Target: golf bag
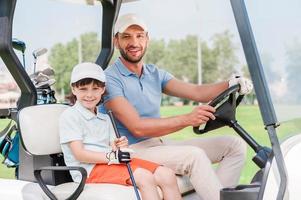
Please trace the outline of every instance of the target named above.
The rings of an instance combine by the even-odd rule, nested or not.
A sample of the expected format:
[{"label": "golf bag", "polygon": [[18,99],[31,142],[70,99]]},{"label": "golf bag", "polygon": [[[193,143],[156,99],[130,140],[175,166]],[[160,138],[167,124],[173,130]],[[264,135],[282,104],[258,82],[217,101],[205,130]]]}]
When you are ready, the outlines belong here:
[{"label": "golf bag", "polygon": [[54,79],[50,77],[54,76],[54,71],[51,67],[47,68],[42,71],[38,71],[30,75],[31,80],[35,86],[36,87],[37,95],[37,104],[49,104],[56,103],[55,92],[51,87],[55,82],[55,79]]},{"label": "golf bag", "polygon": [[[3,157],[2,163],[9,167],[18,167],[19,161],[19,144],[20,138],[19,134],[17,130],[16,124],[12,124],[13,120],[11,120],[7,126],[0,133],[0,153]],[[49,77],[54,76],[54,72],[52,68],[46,68],[45,70],[34,73],[30,77],[32,81],[36,88],[37,96],[37,104],[49,104],[56,103],[55,92],[51,87],[55,82],[55,80]]]},{"label": "golf bag", "polygon": [[14,123],[12,126],[12,119],[7,126],[0,132],[0,152],[3,157],[3,159],[2,163],[6,165],[8,167],[17,167],[19,163],[19,134],[17,131],[16,125]]}]

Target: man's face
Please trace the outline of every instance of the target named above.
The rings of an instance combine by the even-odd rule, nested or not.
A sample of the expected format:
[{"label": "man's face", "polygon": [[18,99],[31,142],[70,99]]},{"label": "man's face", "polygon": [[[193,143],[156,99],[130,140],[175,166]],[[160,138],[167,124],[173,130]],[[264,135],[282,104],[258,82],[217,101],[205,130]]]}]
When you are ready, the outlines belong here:
[{"label": "man's face", "polygon": [[116,37],[115,38],[115,44],[116,46],[119,50],[122,57],[127,61],[132,63],[136,63],[140,62],[144,55],[146,51],[148,43],[149,37],[148,39],[148,35],[140,26],[134,25],[133,25],[129,27],[122,33],[118,33]]}]

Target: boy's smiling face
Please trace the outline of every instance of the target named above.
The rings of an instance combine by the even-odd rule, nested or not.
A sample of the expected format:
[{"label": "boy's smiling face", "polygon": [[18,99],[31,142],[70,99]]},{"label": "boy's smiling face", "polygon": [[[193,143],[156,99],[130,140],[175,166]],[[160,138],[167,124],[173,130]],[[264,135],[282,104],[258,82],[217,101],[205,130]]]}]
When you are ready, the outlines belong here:
[{"label": "boy's smiling face", "polygon": [[72,92],[76,97],[78,102],[79,101],[80,102],[82,106],[89,110],[93,113],[96,113],[96,107],[101,100],[101,98],[105,91],[105,88],[100,86],[99,86],[93,82],[92,83],[85,85],[76,87],[72,87]]}]

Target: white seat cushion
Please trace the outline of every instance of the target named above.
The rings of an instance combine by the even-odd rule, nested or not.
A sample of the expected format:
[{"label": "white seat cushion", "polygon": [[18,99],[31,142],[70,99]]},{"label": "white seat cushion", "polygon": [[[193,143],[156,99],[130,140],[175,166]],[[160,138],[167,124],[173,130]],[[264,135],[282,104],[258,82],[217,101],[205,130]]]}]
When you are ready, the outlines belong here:
[{"label": "white seat cushion", "polygon": [[13,179],[6,179],[0,178],[0,199],[3,200],[44,200],[44,193],[38,184],[33,182],[17,180]]},{"label": "white seat cushion", "polygon": [[[301,196],[300,183],[301,185],[301,172],[300,174],[301,162],[298,158],[301,153],[301,133],[288,138],[281,143],[281,148],[286,168],[288,178],[287,191],[284,197],[285,200],[287,199],[294,200],[299,200]],[[280,186],[280,181],[281,181],[278,169],[275,158],[273,158],[272,164],[270,168],[263,198],[264,200],[275,199],[277,198],[278,191]]]},{"label": "white seat cushion", "polygon": [[[86,184],[83,191],[80,195],[78,199],[79,200],[117,200],[122,199],[127,200],[136,200],[135,191],[134,193],[133,187],[129,187],[121,185],[109,184]],[[53,188],[51,190],[59,200],[67,199],[70,195],[75,189],[78,185],[77,183],[72,182],[70,183],[66,183],[56,186]]]},{"label": "white seat cushion", "polygon": [[[135,192],[134,191],[133,187],[113,184],[86,184],[83,191],[79,197],[78,200],[130,200],[136,200]],[[59,199],[66,199],[75,189],[78,185],[78,184],[73,182],[71,183],[66,183],[53,187],[51,190],[56,196]],[[193,190],[193,188],[188,178],[188,177],[177,176],[177,179],[180,190],[182,194]],[[162,196],[162,192],[158,189],[161,197],[163,200]]]},{"label": "white seat cushion", "polygon": [[47,155],[51,154],[60,153],[61,149],[59,137],[59,117],[64,110],[70,106],[59,104],[46,104],[44,105],[38,105],[26,107],[19,111],[18,118],[19,124],[19,128],[22,138],[23,143],[25,148],[30,154],[35,155]]}]

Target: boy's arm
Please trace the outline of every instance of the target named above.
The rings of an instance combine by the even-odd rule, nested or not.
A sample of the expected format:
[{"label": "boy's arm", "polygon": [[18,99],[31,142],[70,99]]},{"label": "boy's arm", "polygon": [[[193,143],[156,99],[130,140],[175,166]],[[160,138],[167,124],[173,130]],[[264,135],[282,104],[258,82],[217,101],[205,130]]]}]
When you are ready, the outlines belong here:
[{"label": "boy's arm", "polygon": [[82,141],[78,140],[74,141],[71,141],[69,144],[70,147],[72,152],[77,160],[84,163],[108,163],[109,161],[106,157],[106,153],[104,152],[99,152],[87,150],[85,149],[83,144]]}]

